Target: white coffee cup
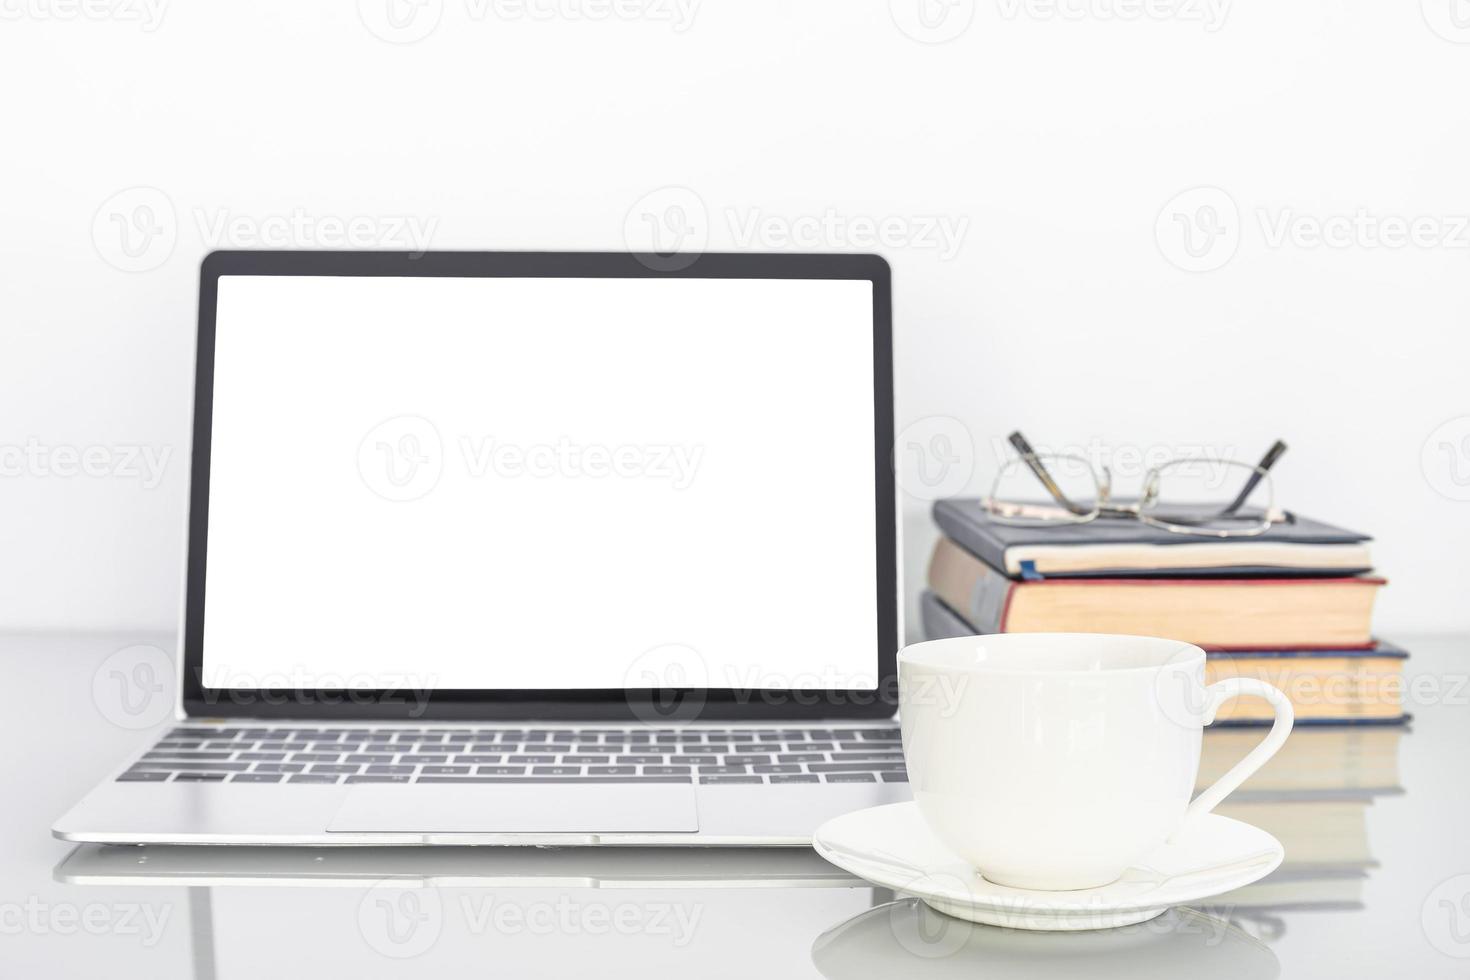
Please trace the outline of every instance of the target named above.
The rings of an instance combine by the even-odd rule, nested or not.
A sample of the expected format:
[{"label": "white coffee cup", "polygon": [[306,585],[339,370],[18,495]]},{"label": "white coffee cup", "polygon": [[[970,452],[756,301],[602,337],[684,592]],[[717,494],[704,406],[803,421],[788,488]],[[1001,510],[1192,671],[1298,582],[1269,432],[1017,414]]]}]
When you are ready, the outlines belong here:
[{"label": "white coffee cup", "polygon": [[[1028,889],[1069,890],[1107,885],[1198,816],[1207,813],[1278,751],[1293,726],[1293,710],[1285,694],[1261,681],[1238,678],[1204,686],[1205,654],[1199,647],[1175,640],[1121,635],[1020,633],[942,639],[907,646],[899,655],[901,726],[910,785],[921,812],[933,833],[993,883]],[[1200,759],[1202,732],[1223,702],[1240,694],[1264,697],[1275,709],[1275,722],[1263,741],[1229,772],[1191,803]]]}]

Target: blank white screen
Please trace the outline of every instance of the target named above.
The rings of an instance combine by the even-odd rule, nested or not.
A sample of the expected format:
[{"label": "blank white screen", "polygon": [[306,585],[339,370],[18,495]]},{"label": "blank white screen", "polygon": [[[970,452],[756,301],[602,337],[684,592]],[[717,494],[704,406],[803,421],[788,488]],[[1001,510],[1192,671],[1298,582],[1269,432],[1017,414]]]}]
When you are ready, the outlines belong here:
[{"label": "blank white screen", "polygon": [[204,645],[205,687],[392,687],[427,682],[440,689],[552,689],[640,687],[681,681],[719,687],[875,688],[877,681],[871,283],[845,280],[561,279],[223,276],[218,288]]}]

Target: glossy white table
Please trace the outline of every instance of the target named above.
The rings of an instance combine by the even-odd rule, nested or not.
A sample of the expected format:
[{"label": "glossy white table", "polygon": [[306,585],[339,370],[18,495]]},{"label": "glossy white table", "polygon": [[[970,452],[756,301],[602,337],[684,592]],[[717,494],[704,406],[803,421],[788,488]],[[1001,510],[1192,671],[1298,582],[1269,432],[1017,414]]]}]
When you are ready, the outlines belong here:
[{"label": "glossy white table", "polygon": [[1420,678],[1411,729],[1401,735],[1357,735],[1322,758],[1349,758],[1355,772],[1318,772],[1324,785],[1361,782],[1363,758],[1381,772],[1387,752],[1396,753],[1397,785],[1362,793],[1257,794],[1256,815],[1294,829],[1285,866],[1268,880],[1200,910],[1176,910],[1151,923],[1105,933],[1048,936],[975,926],[937,916],[913,901],[856,880],[805,851],[379,850],[76,848],[49,836],[51,821],[155,732],[122,728],[99,713],[92,695],[92,678],[105,658],[124,646],[167,639],[132,635],[35,635],[0,637],[0,664],[9,694],[3,725],[5,800],[0,809],[0,976],[117,978],[354,976],[617,977],[1158,977],[1181,978],[1332,977],[1450,978],[1470,976],[1470,683],[1470,638],[1395,637],[1411,650],[1410,676]]}]

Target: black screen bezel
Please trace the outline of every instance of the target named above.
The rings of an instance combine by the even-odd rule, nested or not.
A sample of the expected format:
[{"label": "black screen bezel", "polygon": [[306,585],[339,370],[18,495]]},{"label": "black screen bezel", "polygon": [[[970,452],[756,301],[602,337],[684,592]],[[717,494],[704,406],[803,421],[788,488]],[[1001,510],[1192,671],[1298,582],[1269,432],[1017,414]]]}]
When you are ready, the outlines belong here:
[{"label": "black screen bezel", "polygon": [[[181,705],[188,717],[349,718],[387,720],[583,720],[646,722],[671,700],[698,703],[698,720],[734,720],[891,717],[895,709],[898,641],[897,520],[891,451],[894,435],[890,269],[884,258],[866,254],[708,253],[675,264],[663,255],[585,252],[451,252],[215,251],[201,263],[189,507]],[[244,275],[597,278],[720,278],[868,280],[872,286],[875,533],[878,685],[876,690],[801,691],[706,689],[675,691],[618,689],[546,690],[437,690],[426,698],[406,699],[395,691],[307,691],[204,689],[202,675],[216,310],[219,277]]]}]

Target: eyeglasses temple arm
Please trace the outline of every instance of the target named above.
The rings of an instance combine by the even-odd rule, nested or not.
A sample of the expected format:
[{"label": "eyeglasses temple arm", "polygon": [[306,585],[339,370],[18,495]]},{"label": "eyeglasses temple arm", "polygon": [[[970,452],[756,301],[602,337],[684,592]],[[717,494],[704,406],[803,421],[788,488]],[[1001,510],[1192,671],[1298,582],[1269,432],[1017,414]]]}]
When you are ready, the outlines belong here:
[{"label": "eyeglasses temple arm", "polygon": [[1233,501],[1221,511],[1222,515],[1233,514],[1243,507],[1260,482],[1264,474],[1275,464],[1288,448],[1284,442],[1278,439],[1268,450],[1252,473],[1241,491]]},{"label": "eyeglasses temple arm", "polygon": [[1082,515],[1090,513],[1088,509],[1074,503],[1068,499],[1042,464],[1033,448],[1020,431],[1016,429],[1008,437],[1008,441],[1016,450],[1028,467],[1055,501],[1073,514]]}]

